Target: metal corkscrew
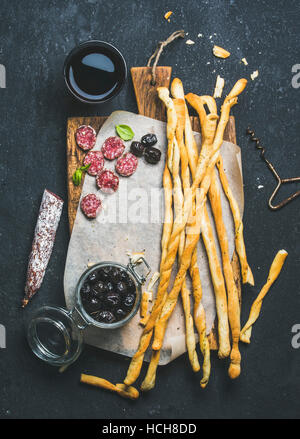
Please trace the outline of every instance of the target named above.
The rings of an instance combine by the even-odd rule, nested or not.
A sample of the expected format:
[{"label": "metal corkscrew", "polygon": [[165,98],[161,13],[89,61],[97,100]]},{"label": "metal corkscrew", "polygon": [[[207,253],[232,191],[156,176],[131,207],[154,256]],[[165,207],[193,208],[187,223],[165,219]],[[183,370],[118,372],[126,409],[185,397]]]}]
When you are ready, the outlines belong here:
[{"label": "metal corkscrew", "polygon": [[265,162],[277,181],[277,185],[270,198],[268,204],[271,210],[278,210],[299,196],[300,196],[300,190],[294,193],[276,205],[273,205],[274,198],[279,190],[280,186],[286,183],[300,182],[300,176],[298,177],[282,179],[278,174],[271,162],[265,157],[265,148],[261,144],[259,138],[255,137],[254,131],[247,127],[246,134],[250,136],[250,140],[254,142],[257,149],[260,150],[260,155],[261,159]]}]

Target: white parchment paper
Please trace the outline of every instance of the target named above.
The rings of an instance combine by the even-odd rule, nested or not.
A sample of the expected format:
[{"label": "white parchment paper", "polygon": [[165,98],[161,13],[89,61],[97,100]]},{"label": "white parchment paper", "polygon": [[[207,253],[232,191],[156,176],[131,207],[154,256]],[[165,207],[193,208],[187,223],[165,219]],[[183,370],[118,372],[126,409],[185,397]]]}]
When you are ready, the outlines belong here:
[{"label": "white parchment paper", "polygon": [[[95,177],[86,175],[82,192],[82,197],[89,193],[97,193],[103,201],[104,209],[94,221],[86,219],[79,206],[69,245],[64,276],[64,288],[67,307],[72,309],[76,283],[89,264],[104,261],[112,261],[128,264],[127,251],[145,251],[145,257],[153,272],[159,270],[161,252],[160,245],[164,216],[162,180],[167,142],[166,137],[166,123],[125,111],[118,111],[111,114],[99,132],[94,150],[99,150],[107,137],[115,135],[115,126],[119,124],[129,125],[135,133],[134,140],[139,140],[145,133],[155,133],[158,139],[157,147],[162,151],[161,161],[156,165],[150,165],[140,158],[137,170],[130,178],[120,178],[119,190],[114,195],[106,195],[96,189]],[[139,313],[125,326],[114,330],[104,330],[97,328],[87,328],[84,334],[85,342],[94,346],[128,356],[132,356],[136,350],[142,329],[138,323],[140,318]],[[185,327],[181,300],[178,300],[175,310],[169,321],[161,354],[160,364],[166,364],[186,351],[185,340]],[[243,186],[239,146],[224,141],[221,150],[225,169],[230,185],[239,205],[241,212],[243,212]],[[211,329],[216,316],[214,295],[209,273],[208,264],[202,242],[199,242],[198,260],[203,290],[203,303],[206,313],[207,334]],[[222,191],[223,215],[229,238],[230,254],[234,252],[234,228],[230,209],[225,196]],[[106,168],[114,169],[115,162],[106,162]],[[200,148],[201,139],[199,134],[194,134]],[[173,283],[176,267],[174,267],[170,288]],[[131,142],[125,142],[127,152]],[[144,358],[149,360],[149,354]]]}]

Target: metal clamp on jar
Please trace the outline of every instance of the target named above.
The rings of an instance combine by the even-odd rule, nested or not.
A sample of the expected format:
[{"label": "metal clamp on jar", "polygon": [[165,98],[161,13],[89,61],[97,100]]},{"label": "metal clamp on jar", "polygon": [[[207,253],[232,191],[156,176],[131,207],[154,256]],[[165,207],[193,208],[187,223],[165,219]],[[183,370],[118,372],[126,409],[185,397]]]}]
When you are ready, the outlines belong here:
[{"label": "metal clamp on jar", "polygon": [[[41,308],[34,314],[29,323],[27,333],[27,339],[32,350],[37,357],[51,365],[65,367],[74,362],[80,355],[83,345],[83,332],[86,327],[92,326],[104,329],[114,329],[125,325],[132,319],[139,309],[142,292],[141,288],[151,270],[145,259],[141,257],[135,262],[129,262],[127,266],[113,262],[102,262],[94,265],[83,273],[76,286],[75,293],[75,306],[69,311],[63,308],[54,306],[45,306]],[[110,283],[115,287],[120,289],[119,298],[120,302],[119,315],[113,315],[111,311],[92,310],[96,299],[100,307],[102,303],[107,303],[109,296],[107,289]],[[94,296],[93,292],[101,295],[101,284],[104,284],[106,289],[104,293],[105,297],[102,302]],[[142,263],[145,265],[147,270],[145,274],[138,272],[136,267]],[[122,288],[127,294],[127,305],[122,294]],[[115,277],[115,282],[111,282],[109,273]],[[114,292],[116,302],[118,297]],[[110,297],[113,301],[113,293]],[[106,321],[111,316],[110,321]],[[87,294],[88,300],[84,294]]]}]

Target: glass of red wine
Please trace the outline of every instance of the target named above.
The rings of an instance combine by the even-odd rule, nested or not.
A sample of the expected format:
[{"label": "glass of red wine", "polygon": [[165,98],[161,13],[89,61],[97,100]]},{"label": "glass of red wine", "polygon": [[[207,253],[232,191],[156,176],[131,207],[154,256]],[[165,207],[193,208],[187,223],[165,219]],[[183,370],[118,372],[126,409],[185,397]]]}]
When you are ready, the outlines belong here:
[{"label": "glass of red wine", "polygon": [[125,83],[127,76],[127,69],[125,59],[118,49],[109,43],[96,40],[82,42],[70,52],[65,61],[64,66],[64,76],[67,87],[73,96],[82,102],[94,104],[106,102],[117,95],[121,90]]}]

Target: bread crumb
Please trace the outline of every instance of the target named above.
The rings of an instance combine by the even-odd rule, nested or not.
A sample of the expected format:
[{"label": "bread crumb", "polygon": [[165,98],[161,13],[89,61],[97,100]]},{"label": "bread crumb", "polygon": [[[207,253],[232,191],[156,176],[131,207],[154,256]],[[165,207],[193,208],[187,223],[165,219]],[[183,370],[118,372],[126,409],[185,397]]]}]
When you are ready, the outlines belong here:
[{"label": "bread crumb", "polygon": [[216,45],[214,45],[213,50],[213,54],[217,57],[225,59],[229,57],[231,53],[221,47]]},{"label": "bread crumb", "polygon": [[171,11],[169,11],[165,13],[164,17],[169,23],[170,21],[170,16],[174,13]]},{"label": "bread crumb", "polygon": [[216,98],[221,98],[225,82],[224,78],[220,77],[220,75],[217,76],[217,78],[214,93],[213,97]]},{"label": "bread crumb", "polygon": [[265,187],[262,185],[260,185],[256,188],[261,189]]},{"label": "bread crumb", "polygon": [[203,37],[203,35],[204,34],[200,33],[198,34],[198,38]]},{"label": "bread crumb", "polygon": [[140,252],[135,252],[127,251],[126,253],[129,258],[131,263],[134,264],[140,263],[142,262],[141,257],[142,259],[145,255],[145,250]]},{"label": "bread crumb", "polygon": [[196,43],[195,42],[189,39],[186,41],[187,46],[188,45],[192,45]]},{"label": "bread crumb", "polygon": [[242,58],[242,60],[241,61],[245,64],[243,65],[248,65],[248,63],[246,59],[247,58]]},{"label": "bread crumb", "polygon": [[259,75],[259,73],[257,69],[256,71],[255,71],[250,75],[251,79],[252,80],[256,79]]},{"label": "bread crumb", "polygon": [[159,278],[160,277],[160,273],[158,272],[154,272],[154,273],[151,278],[148,285],[147,290],[147,291],[152,292],[153,287]]}]

